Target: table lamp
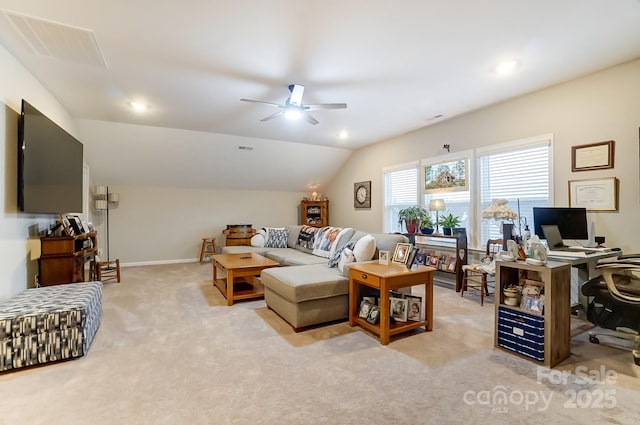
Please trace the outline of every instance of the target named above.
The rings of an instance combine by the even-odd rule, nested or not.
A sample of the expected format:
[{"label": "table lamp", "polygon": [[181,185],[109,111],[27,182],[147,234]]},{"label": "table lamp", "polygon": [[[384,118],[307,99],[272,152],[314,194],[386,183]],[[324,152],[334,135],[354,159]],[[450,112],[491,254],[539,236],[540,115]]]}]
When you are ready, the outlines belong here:
[{"label": "table lamp", "polygon": [[432,199],[431,198],[429,207],[430,211],[435,211],[436,213],[436,229],[434,233],[435,235],[439,235],[439,211],[444,211],[445,209],[445,204],[444,199]]},{"label": "table lamp", "polygon": [[[503,250],[507,250],[507,240],[512,239],[513,229],[513,222],[517,217],[516,212],[507,207],[508,200],[504,199],[493,199],[491,205],[482,212],[482,219],[487,219],[502,220],[503,246]],[[511,223],[505,223],[505,220],[511,220]]]}]

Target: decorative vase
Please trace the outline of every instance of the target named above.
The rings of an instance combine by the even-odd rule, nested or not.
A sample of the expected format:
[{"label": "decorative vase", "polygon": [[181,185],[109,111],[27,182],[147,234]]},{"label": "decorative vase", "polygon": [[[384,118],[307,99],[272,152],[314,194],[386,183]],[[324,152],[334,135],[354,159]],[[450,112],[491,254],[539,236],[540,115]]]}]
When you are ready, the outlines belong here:
[{"label": "decorative vase", "polygon": [[420,229],[422,234],[431,234],[435,231],[434,230],[433,228],[423,228],[421,229]]}]

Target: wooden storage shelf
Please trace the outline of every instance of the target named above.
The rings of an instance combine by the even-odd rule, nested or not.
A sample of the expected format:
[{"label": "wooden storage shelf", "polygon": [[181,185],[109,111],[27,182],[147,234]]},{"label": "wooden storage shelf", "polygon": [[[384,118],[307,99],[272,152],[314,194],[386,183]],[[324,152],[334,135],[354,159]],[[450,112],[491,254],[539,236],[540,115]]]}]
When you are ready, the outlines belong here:
[{"label": "wooden storage shelf", "polygon": [[303,200],[301,203],[301,224],[316,227],[324,227],[329,225],[329,218],[328,207],[329,201],[311,201]]},{"label": "wooden storage shelf", "polygon": [[53,237],[41,237],[41,255],[39,259],[39,285],[44,286],[85,281],[85,263],[94,259],[97,252],[97,232],[90,232],[73,236]]},{"label": "wooden storage shelf", "polygon": [[[512,262],[496,261],[496,300],[494,342],[495,347],[508,351],[516,355],[552,368],[570,356],[570,322],[571,318],[570,299],[570,264],[550,261],[544,266],[531,265],[521,261]],[[505,303],[504,288],[510,285],[522,286],[525,282],[531,284],[531,280],[538,281],[533,283],[540,285],[544,296],[543,311],[541,313]]]},{"label": "wooden storage shelf", "polygon": [[464,274],[462,266],[467,264],[468,258],[467,238],[465,233],[461,233],[453,236],[443,235],[415,235],[415,247],[430,253],[445,254],[457,257],[454,271],[444,270],[435,270],[441,273],[447,273],[455,275],[455,288],[456,292],[461,291]]}]

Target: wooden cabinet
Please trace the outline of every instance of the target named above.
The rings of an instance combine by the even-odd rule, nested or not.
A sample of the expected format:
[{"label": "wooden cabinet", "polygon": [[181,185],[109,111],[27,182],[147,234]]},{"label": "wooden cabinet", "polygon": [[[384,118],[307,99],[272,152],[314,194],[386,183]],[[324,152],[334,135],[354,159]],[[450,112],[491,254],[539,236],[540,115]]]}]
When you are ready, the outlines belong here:
[{"label": "wooden cabinet", "polygon": [[96,232],[91,232],[74,236],[52,237],[41,237],[41,255],[39,259],[39,286],[45,286],[59,284],[85,281],[85,263],[94,259],[97,249],[97,240]]},{"label": "wooden cabinet", "polygon": [[455,258],[455,263],[452,271],[448,266],[444,270],[434,266],[438,272],[447,273],[452,273],[455,277],[455,289],[458,293],[461,290],[464,272],[463,274],[462,266],[467,264],[468,259],[467,240],[466,233],[462,232],[454,236],[440,235],[415,235],[414,245],[427,254],[442,255],[447,255],[451,258]]},{"label": "wooden cabinet", "polygon": [[[549,367],[553,367],[570,356],[570,322],[571,318],[570,303],[570,264],[550,261],[544,266],[531,265],[522,261],[512,262],[496,261],[496,298],[494,346]],[[539,287],[540,293],[544,295],[542,304],[537,304],[536,309],[527,308],[519,302],[515,305],[508,305],[505,301],[504,288],[512,285],[518,287],[521,292],[526,285]],[[534,311],[542,307],[540,312]]]},{"label": "wooden cabinet", "polygon": [[316,227],[323,227],[329,225],[329,213],[328,209],[329,201],[309,201],[303,200],[301,203],[301,224]]}]

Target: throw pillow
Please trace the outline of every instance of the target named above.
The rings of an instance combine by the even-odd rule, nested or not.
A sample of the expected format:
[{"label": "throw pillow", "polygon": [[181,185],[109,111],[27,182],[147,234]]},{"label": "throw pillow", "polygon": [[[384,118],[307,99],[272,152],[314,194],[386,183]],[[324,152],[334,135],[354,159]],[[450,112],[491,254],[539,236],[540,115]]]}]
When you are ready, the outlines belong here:
[{"label": "throw pillow", "polygon": [[354,262],[355,260],[354,255],[352,250],[348,248],[345,248],[341,253],[340,259],[338,263],[338,268],[343,275],[344,275],[346,265]]},{"label": "throw pillow", "polygon": [[357,241],[353,250],[353,253],[356,261],[360,262],[363,261],[368,261],[372,259],[375,254],[376,246],[375,238],[371,235],[365,235]]},{"label": "throw pillow", "polygon": [[256,233],[251,239],[251,246],[254,247],[264,247],[266,241],[266,237],[267,233],[265,229],[266,228],[260,228]]},{"label": "throw pillow", "polygon": [[275,248],[286,248],[288,240],[288,229],[284,228],[267,228],[267,237],[265,242],[264,247]]},{"label": "throw pillow", "polygon": [[328,258],[330,257],[330,253],[339,233],[342,231],[342,228],[336,227],[325,227],[320,230],[316,236],[314,245],[313,254],[321,257]]},{"label": "throw pillow", "polygon": [[321,228],[303,225],[298,236],[296,244],[296,248],[304,252],[310,253],[313,251],[313,247],[315,240],[316,235]]},{"label": "throw pillow", "polygon": [[352,250],[354,248],[356,241],[351,241],[341,247],[335,251],[333,255],[330,258],[328,262],[328,266],[331,268],[337,267],[341,257],[342,252],[347,249]]}]

